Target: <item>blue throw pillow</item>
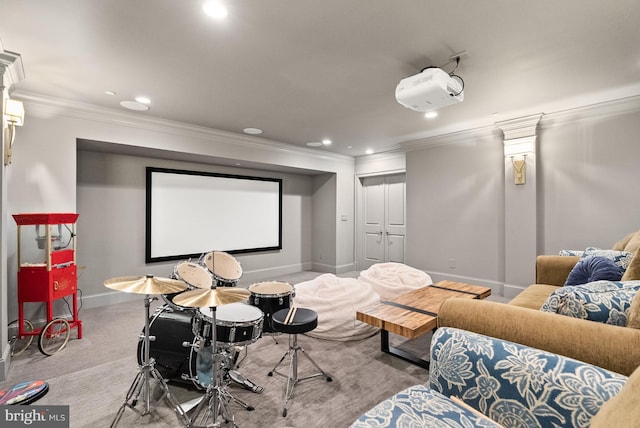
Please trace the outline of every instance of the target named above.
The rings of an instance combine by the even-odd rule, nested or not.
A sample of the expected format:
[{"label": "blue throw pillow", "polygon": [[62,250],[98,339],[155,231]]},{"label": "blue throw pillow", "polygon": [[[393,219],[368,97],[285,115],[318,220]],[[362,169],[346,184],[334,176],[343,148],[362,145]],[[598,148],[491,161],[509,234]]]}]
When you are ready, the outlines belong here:
[{"label": "blue throw pillow", "polygon": [[626,326],[628,313],[634,296],[640,291],[640,281],[607,281],[603,280],[581,285],[560,287],[549,296],[541,308],[542,311],[557,313],[563,315],[622,326]]},{"label": "blue throw pillow", "polygon": [[625,251],[617,251],[611,250],[601,249],[594,247],[587,247],[581,257],[586,258],[591,256],[595,256],[604,257],[609,259],[613,261],[616,265],[620,266],[624,270],[626,270],[630,263],[633,257],[634,253],[629,252]]},{"label": "blue throw pillow", "polygon": [[564,285],[578,285],[600,280],[620,281],[625,271],[612,260],[605,257],[597,256],[590,256],[579,260],[570,273]]}]

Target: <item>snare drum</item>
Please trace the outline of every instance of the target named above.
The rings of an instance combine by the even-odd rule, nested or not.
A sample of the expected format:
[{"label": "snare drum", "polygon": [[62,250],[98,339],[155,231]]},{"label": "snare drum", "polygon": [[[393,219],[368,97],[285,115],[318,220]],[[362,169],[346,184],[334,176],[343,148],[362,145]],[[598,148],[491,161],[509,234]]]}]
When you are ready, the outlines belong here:
[{"label": "snare drum", "polygon": [[[238,302],[220,306],[216,310],[216,344],[220,347],[238,346],[252,343],[256,341],[261,335],[263,323],[263,314],[261,310],[253,306]],[[210,328],[213,320],[210,308],[200,308],[196,318],[193,323],[194,335],[205,338],[209,343],[211,340],[211,335]]]},{"label": "snare drum", "polygon": [[242,275],[243,271],[240,265],[234,257],[229,254],[224,252],[215,251],[206,254],[204,260],[207,267],[212,274],[217,283],[215,284],[219,287],[232,287],[236,286],[239,279]]},{"label": "snare drum", "polygon": [[290,284],[283,282],[261,282],[250,285],[249,289],[251,294],[249,297],[249,304],[260,308],[264,314],[263,333],[276,333],[272,326],[271,317],[277,311],[284,308],[289,308],[291,303],[290,299],[294,296],[294,289]]}]

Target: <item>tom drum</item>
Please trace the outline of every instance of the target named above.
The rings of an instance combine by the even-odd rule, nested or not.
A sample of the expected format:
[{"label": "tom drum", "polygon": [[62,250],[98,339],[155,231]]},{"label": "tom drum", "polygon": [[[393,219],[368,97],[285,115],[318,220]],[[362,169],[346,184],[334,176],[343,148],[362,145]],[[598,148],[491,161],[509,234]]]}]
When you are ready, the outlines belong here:
[{"label": "tom drum", "polygon": [[294,289],[290,284],[283,282],[261,282],[252,284],[249,288],[250,293],[249,300],[249,304],[260,308],[264,314],[263,333],[276,333],[272,326],[271,317],[277,311],[284,308],[289,308],[291,304],[291,299],[294,295]]},{"label": "tom drum", "polygon": [[238,281],[243,273],[242,268],[237,260],[229,254],[225,252],[214,251],[206,254],[204,258],[204,262],[216,281],[216,286],[221,287],[232,287],[236,286]]}]

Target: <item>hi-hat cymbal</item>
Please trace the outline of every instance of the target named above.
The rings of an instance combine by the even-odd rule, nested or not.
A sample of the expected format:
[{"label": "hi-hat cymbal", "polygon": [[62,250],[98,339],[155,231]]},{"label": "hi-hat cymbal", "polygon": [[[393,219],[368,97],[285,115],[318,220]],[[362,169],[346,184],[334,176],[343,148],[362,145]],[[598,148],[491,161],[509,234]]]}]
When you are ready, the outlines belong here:
[{"label": "hi-hat cymbal", "polygon": [[196,308],[215,307],[222,305],[243,301],[250,296],[250,292],[244,288],[226,287],[214,288],[206,290],[202,289],[190,290],[176,295],[173,299],[173,303],[180,306]]},{"label": "hi-hat cymbal", "polygon": [[144,276],[130,276],[113,278],[105,281],[104,284],[108,288],[129,293],[144,294],[169,294],[179,292],[187,289],[187,285],[183,281],[166,278],[158,277],[150,275]]}]

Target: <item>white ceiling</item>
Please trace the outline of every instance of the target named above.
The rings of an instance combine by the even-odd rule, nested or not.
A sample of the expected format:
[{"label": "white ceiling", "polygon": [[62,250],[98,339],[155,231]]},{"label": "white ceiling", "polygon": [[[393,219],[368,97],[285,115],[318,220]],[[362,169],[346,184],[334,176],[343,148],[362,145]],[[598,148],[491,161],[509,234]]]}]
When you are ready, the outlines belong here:
[{"label": "white ceiling", "polygon": [[[377,152],[398,148],[398,143],[475,127],[531,114],[544,113],[640,94],[640,3],[636,0],[489,0],[226,0],[230,16],[221,23],[202,14],[202,0],[1,0],[0,37],[4,50],[21,53],[26,78],[14,88],[15,95],[35,94],[120,109],[119,102],[144,94],[152,100],[150,111],[130,114],[158,117],[238,133],[247,127],[262,128],[264,139],[299,145],[329,137],[334,144],[316,149],[358,156],[370,147]],[[437,120],[426,120],[421,113],[405,109],[394,100],[396,83],[430,65],[443,66],[452,54],[467,51],[456,73],[465,80],[465,102],[442,109]],[[105,89],[117,92],[115,96],[105,95]]]}]

